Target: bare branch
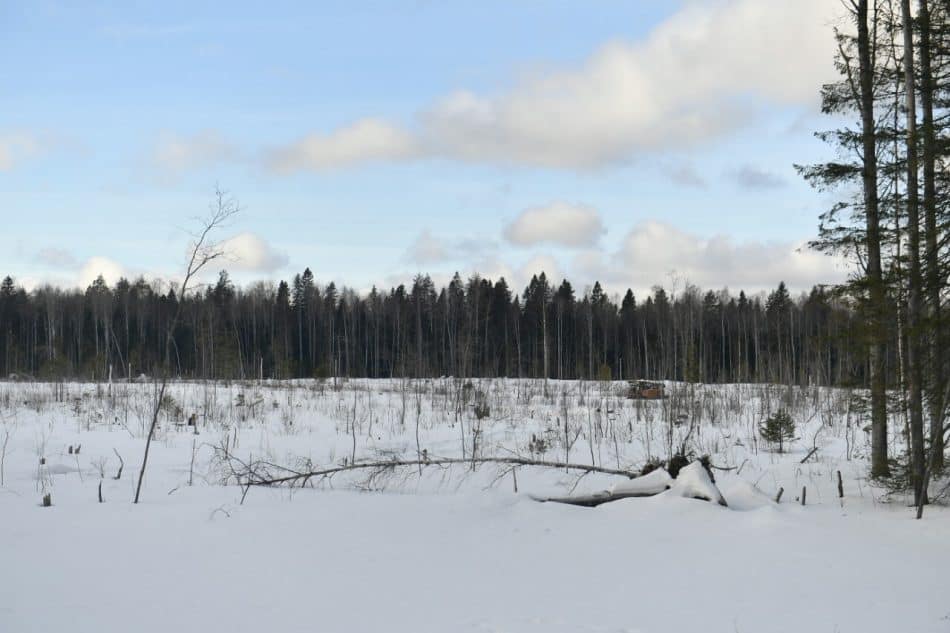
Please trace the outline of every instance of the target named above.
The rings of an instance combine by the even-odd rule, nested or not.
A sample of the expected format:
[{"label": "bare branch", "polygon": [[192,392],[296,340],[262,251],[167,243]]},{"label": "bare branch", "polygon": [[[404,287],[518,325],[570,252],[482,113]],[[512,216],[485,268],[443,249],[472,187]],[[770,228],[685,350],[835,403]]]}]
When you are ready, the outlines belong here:
[{"label": "bare branch", "polygon": [[244,486],[277,486],[281,485],[303,487],[314,479],[324,479],[340,473],[358,471],[369,471],[369,484],[385,474],[403,468],[445,467],[455,465],[469,466],[486,464],[548,468],[572,470],[588,473],[600,473],[635,478],[638,473],[628,470],[607,468],[588,464],[558,462],[517,457],[439,458],[417,459],[397,459],[350,463],[339,466],[298,471],[290,468],[263,461],[244,462],[229,453],[223,447],[216,447],[217,451],[222,454],[229,470],[229,478],[233,477],[238,484]]}]

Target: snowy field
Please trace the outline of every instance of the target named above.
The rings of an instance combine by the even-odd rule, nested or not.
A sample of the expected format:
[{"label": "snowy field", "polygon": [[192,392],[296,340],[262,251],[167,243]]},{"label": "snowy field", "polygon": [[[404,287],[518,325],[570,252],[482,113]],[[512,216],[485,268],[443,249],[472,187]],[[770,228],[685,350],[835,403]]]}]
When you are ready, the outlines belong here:
[{"label": "snowy field", "polygon": [[[868,440],[859,392],[750,385],[706,386],[668,385],[668,399],[651,401],[625,399],[625,383],[438,380],[256,383],[174,383],[162,411],[138,505],[132,504],[156,390],[153,384],[0,383],[0,629],[3,633],[128,632],[498,631],[723,632],[950,632],[950,604],[944,579],[950,566],[950,511],[930,506],[918,522],[904,499],[889,497],[866,481]],[[619,500],[593,508],[536,502],[532,496],[596,493],[624,478],[524,466],[463,465],[344,473],[294,488],[238,487],[225,454],[247,463],[262,461],[298,470],[371,460],[459,457],[521,457],[637,471],[649,458],[664,458],[681,445],[696,455],[710,454],[716,481],[730,507],[667,495]],[[759,438],[758,422],[780,408],[788,408],[799,427],[782,455]],[[844,497],[839,500],[837,471],[841,471]],[[194,414],[198,431],[185,423]]]}]

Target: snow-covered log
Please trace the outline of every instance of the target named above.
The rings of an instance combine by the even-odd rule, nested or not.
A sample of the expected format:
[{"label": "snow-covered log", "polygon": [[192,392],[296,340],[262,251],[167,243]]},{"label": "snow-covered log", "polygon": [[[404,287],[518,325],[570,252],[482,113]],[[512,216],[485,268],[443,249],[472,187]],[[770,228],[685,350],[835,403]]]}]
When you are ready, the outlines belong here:
[{"label": "snow-covered log", "polygon": [[696,460],[680,470],[672,486],[665,494],[672,496],[678,496],[715,502],[723,506],[728,506],[721,492],[710,477],[706,469],[700,461]]},{"label": "snow-covered log", "polygon": [[542,502],[552,502],[589,507],[594,507],[601,504],[626,498],[647,497],[661,494],[710,501],[728,508],[728,504],[701,461],[696,460],[680,469],[675,480],[664,468],[658,468],[643,476],[617,483],[609,489],[588,495],[558,497],[534,498]]},{"label": "snow-covered log", "polygon": [[665,469],[659,468],[643,476],[617,483],[609,489],[588,495],[560,497],[534,497],[537,501],[546,502],[552,502],[589,507],[594,507],[601,504],[625,498],[654,496],[668,490],[675,480],[671,477]]},{"label": "snow-covered log", "polygon": [[670,488],[675,480],[664,468],[658,468],[645,475],[632,479],[619,482],[613,485],[609,490],[613,495],[650,494],[658,494]]}]

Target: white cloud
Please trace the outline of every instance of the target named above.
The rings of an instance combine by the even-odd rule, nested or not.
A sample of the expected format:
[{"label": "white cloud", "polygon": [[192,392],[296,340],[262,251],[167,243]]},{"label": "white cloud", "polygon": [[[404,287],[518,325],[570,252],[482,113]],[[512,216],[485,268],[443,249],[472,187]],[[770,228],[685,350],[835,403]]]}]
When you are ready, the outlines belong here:
[{"label": "white cloud", "polygon": [[639,43],[609,42],[577,69],[536,75],[500,97],[484,97],[466,92],[455,93],[437,103],[425,116],[426,129],[437,152],[468,159],[512,161],[560,167],[589,167],[622,160],[634,154],[687,146],[721,135],[745,123],[755,99],[780,104],[817,103],[820,84],[833,76],[834,39],[828,22],[839,8],[833,0],[735,0],[728,2],[690,3]]},{"label": "white cloud", "polygon": [[833,54],[835,45],[831,28],[842,8],[835,0],[721,0],[688,3],[639,42],[608,42],[576,68],[538,72],[522,79],[512,90],[495,95],[482,95],[464,90],[456,91],[423,108],[414,128],[375,119],[362,120],[327,135],[313,135],[276,153],[273,164],[284,169],[337,167],[373,160],[402,160],[425,155],[470,161],[512,163],[569,168],[588,168],[627,160],[638,155],[688,147],[720,136],[747,124],[764,105],[817,105],[820,85],[834,77]]},{"label": "white cloud", "polygon": [[48,247],[41,250],[33,256],[33,261],[41,267],[17,278],[17,282],[29,291],[42,286],[49,285],[60,288],[77,288],[84,291],[100,274],[109,286],[113,287],[120,278],[130,279],[138,276],[139,271],[129,268],[106,256],[91,256],[80,260],[69,250],[52,247]]},{"label": "white cloud", "polygon": [[844,259],[824,255],[808,249],[806,241],[780,241],[740,240],[724,235],[701,236],[660,221],[646,221],[632,228],[615,252],[591,249],[578,252],[573,259],[571,273],[577,277],[577,285],[599,279],[611,292],[620,293],[631,287],[639,296],[648,293],[655,284],[670,289],[681,290],[686,283],[713,290],[727,287],[736,293],[741,290],[751,293],[773,290],[782,280],[794,291],[806,291],[815,285],[841,283],[851,269]]},{"label": "white cloud", "polygon": [[71,268],[75,266],[77,262],[75,257],[69,250],[50,247],[41,250],[37,253],[34,259],[39,263],[55,268]]},{"label": "white cloud", "polygon": [[91,284],[97,277],[101,275],[108,285],[112,286],[121,278],[130,276],[124,267],[120,264],[108,258],[100,256],[94,256],[86,260],[79,269],[77,277],[79,287],[84,288]]},{"label": "white cloud", "polygon": [[411,263],[422,265],[441,263],[449,259],[449,254],[443,242],[434,237],[429,230],[423,230],[412,243],[407,250],[406,259]]},{"label": "white cloud", "polygon": [[234,159],[239,153],[218,131],[206,130],[187,136],[183,136],[163,132],[152,151],[151,158],[153,165],[167,174],[178,174],[189,170],[213,166],[221,162]]},{"label": "white cloud", "polygon": [[728,174],[736,184],[745,189],[754,190],[763,190],[774,189],[783,187],[787,184],[785,180],[779,176],[751,165],[745,165]]},{"label": "white cloud", "polygon": [[[133,279],[142,276],[157,283],[181,283],[183,275],[181,270],[171,269],[148,269],[126,266],[106,256],[97,255],[80,260],[67,250],[55,248],[45,248],[34,256],[34,261],[48,269],[49,273],[39,272],[23,279],[24,287],[31,288],[48,283],[62,287],[75,287],[85,290],[100,274],[111,288],[120,278]],[[245,231],[219,243],[223,257],[206,266],[192,283],[192,290],[204,283],[214,283],[222,268],[233,274],[233,279],[238,283],[249,283],[256,274],[274,274],[288,264],[288,257],[255,234]]]},{"label": "white cloud", "polygon": [[[519,264],[507,261],[495,254],[480,256],[464,261],[459,261],[457,266],[445,267],[434,271],[430,270],[420,271],[430,275],[437,287],[447,286],[456,270],[464,281],[476,275],[484,279],[496,281],[503,277],[514,294],[521,294],[533,276],[544,272],[550,284],[555,286],[559,284],[562,278],[562,269],[556,258],[549,254],[535,253]],[[416,275],[420,272],[402,269],[387,275],[376,282],[377,288],[385,289],[403,284],[409,287]],[[367,284],[364,292],[370,288]]]},{"label": "white cloud", "polygon": [[304,169],[322,170],[376,161],[405,159],[417,154],[416,140],[408,132],[383,120],[370,118],[362,119],[328,134],[312,134],[295,143],[272,152],[267,163],[276,171],[292,171]]},{"label": "white cloud", "polygon": [[219,244],[229,263],[224,267],[234,271],[271,273],[287,265],[288,257],[283,253],[273,248],[270,244],[254,233],[246,232],[230,238]]},{"label": "white cloud", "polygon": [[496,256],[492,256],[480,259],[464,268],[463,278],[476,274],[484,278],[496,281],[504,277],[511,291],[515,294],[520,294],[528,285],[532,276],[539,275],[543,272],[551,285],[555,286],[560,284],[562,277],[562,268],[556,258],[550,254],[536,253],[520,264],[507,262]]},{"label": "white cloud", "polygon": [[74,280],[56,276],[44,275],[26,275],[14,277],[15,284],[28,292],[31,292],[39,288],[46,286],[51,286],[55,288],[67,288],[78,287]]},{"label": "white cloud", "polygon": [[675,184],[684,187],[699,189],[705,189],[708,185],[707,181],[697,169],[691,163],[679,163],[661,167],[667,177]]},{"label": "white cloud", "polygon": [[550,204],[526,209],[511,223],[504,230],[505,239],[514,244],[525,246],[543,243],[557,244],[569,247],[589,246],[595,243],[605,231],[600,217],[596,209],[587,205],[562,202],[555,202]]},{"label": "white cloud", "polygon": [[[414,263],[432,264],[436,270],[428,270],[435,280],[448,280],[455,269],[465,278],[475,273],[490,279],[506,278],[514,291],[521,292],[533,275],[544,271],[552,285],[557,285],[565,275],[579,292],[598,281],[611,293],[622,293],[630,287],[639,295],[647,294],[655,284],[680,291],[686,283],[713,290],[727,287],[737,293],[740,289],[750,293],[773,290],[782,280],[794,291],[806,291],[816,284],[835,284],[845,280],[850,270],[846,260],[811,251],[804,240],[774,240],[740,239],[723,234],[701,235],[658,220],[645,221],[630,229],[616,247],[606,247],[596,240],[583,240],[568,260],[564,260],[564,245],[553,241],[560,236],[528,231],[548,224],[530,222],[532,214],[527,212],[519,220],[526,217],[521,238],[527,243],[540,245],[522,259],[515,250],[496,249],[460,253],[449,245],[453,240],[439,240],[424,230],[408,251],[427,254],[418,256]],[[410,281],[415,273],[403,270],[382,282]]]},{"label": "white cloud", "polygon": [[33,158],[43,153],[46,149],[46,143],[35,135],[27,132],[0,133],[0,172],[10,171],[16,167],[23,161]]},{"label": "white cloud", "polygon": [[563,276],[559,265],[557,261],[553,256],[543,254],[539,254],[532,257],[515,271],[510,281],[515,283],[515,289],[518,293],[527,286],[532,276],[539,275],[544,272],[550,286],[558,286]]},{"label": "white cloud", "polygon": [[668,285],[672,272],[678,280],[709,289],[725,287],[753,291],[773,289],[782,280],[792,288],[804,290],[816,284],[840,282],[846,277],[844,261],[809,250],[802,242],[739,241],[724,235],[701,237],[659,221],[649,221],[640,224],[628,233],[619,251],[606,266],[595,260],[588,260],[589,272],[599,272],[616,284],[625,284],[637,289],[648,288],[655,284]]}]

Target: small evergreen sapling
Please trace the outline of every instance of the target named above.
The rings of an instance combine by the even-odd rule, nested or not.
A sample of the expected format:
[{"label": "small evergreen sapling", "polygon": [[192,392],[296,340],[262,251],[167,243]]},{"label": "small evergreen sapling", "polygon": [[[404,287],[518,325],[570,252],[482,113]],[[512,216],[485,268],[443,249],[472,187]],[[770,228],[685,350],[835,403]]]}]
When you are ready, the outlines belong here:
[{"label": "small evergreen sapling", "polygon": [[785,442],[794,438],[795,428],[794,422],[786,410],[780,410],[761,423],[759,428],[760,434],[768,443],[778,443],[778,452],[783,454]]}]

